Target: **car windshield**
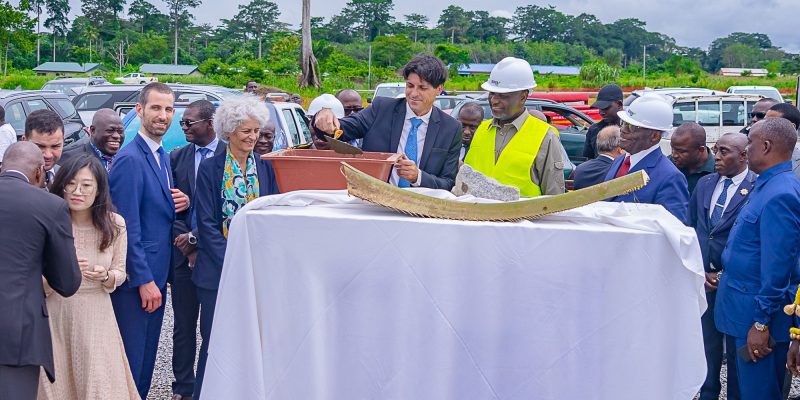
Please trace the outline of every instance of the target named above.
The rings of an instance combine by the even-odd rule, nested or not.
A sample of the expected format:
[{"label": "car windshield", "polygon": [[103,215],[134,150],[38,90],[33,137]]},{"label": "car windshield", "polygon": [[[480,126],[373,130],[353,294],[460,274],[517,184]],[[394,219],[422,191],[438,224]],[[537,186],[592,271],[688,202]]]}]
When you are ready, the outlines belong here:
[{"label": "car windshield", "polygon": [[77,89],[86,85],[79,83],[47,83],[41,87],[42,90],[49,90],[56,91],[60,92],[69,96],[74,96],[77,94],[77,90],[72,89]]},{"label": "car windshield", "polygon": [[378,87],[375,92],[374,97],[389,97],[394,98],[401,94],[405,94],[405,87]]},{"label": "car windshield", "polygon": [[[171,124],[162,139],[162,145],[165,151],[169,152],[176,148],[188,144],[179,123],[185,110],[185,107],[175,108],[174,116]],[[134,113],[129,113],[124,120],[125,134],[125,140],[123,146],[131,142],[135,137],[139,131],[141,126],[141,119]]]}]

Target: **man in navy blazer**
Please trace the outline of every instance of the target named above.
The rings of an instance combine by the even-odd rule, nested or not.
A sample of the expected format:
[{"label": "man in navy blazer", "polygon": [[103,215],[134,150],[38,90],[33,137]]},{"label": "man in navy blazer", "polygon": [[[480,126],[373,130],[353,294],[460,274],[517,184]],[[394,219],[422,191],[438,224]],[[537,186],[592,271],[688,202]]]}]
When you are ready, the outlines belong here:
[{"label": "man in navy blazer", "polygon": [[[174,317],[172,367],[175,380],[172,385],[173,400],[179,400],[192,397],[195,381],[194,365],[197,353],[196,332],[200,306],[196,291],[196,287],[192,281],[192,272],[197,254],[197,241],[198,233],[195,219],[191,209],[177,215],[174,225],[175,244],[173,252],[174,278],[171,285],[171,297]],[[196,180],[200,162],[215,155],[225,153],[225,144],[219,141],[213,128],[214,104],[206,100],[199,100],[190,104],[184,112],[180,123],[188,144],[169,153],[175,188],[188,195],[194,204]]]},{"label": "man in navy blazer", "polygon": [[117,153],[109,178],[111,194],[114,205],[126,221],[128,240],[126,267],[128,278],[111,296],[126,353],[137,389],[142,398],[147,398],[155,362],[164,310],[162,302],[166,295],[166,284],[171,275],[172,231],[176,213],[186,210],[189,204],[188,197],[178,190],[172,189],[173,181],[169,158],[161,146],[161,139],[172,121],[174,96],[169,86],[161,83],[151,83],[143,88],[135,109],[141,120],[141,129],[132,142]]},{"label": "man in navy blazer", "polygon": [[[403,157],[395,166],[388,182],[401,187],[426,187],[450,191],[455,183],[462,140],[462,131],[460,122],[433,106],[436,96],[441,92],[447,76],[447,70],[439,59],[428,55],[418,55],[403,68],[403,75],[406,81],[405,98],[397,99],[379,97],[374,99],[371,106],[360,112],[338,120],[330,109],[324,109],[317,113],[312,124],[316,130],[331,134],[338,129],[344,130],[344,140],[363,139],[362,149],[371,152],[402,153]],[[417,139],[409,141],[409,137]]]},{"label": "man in navy blazer", "polygon": [[610,125],[600,130],[597,134],[595,147],[597,151],[597,157],[584,162],[577,166],[574,173],[574,189],[577,190],[598,184],[604,182],[609,169],[615,158],[623,154],[623,150],[619,147],[620,141],[620,127],[615,125]]},{"label": "man in navy blazer", "polygon": [[740,399],[736,363],[736,348],[733,337],[727,337],[717,329],[714,320],[714,314],[719,276],[724,269],[721,257],[731,229],[741,209],[748,199],[757,176],[748,169],[746,151],[747,137],[740,133],[729,133],[722,136],[717,142],[714,152],[716,172],[700,178],[692,194],[689,207],[689,218],[690,226],[694,227],[700,244],[706,277],[706,294],[708,307],[701,319],[707,367],[707,377],[700,391],[700,400],[716,400],[721,390],[720,375],[723,357],[723,346],[725,346],[728,361],[727,368],[727,398],[733,400]]},{"label": "man in navy blazer", "polygon": [[[734,337],[736,349],[744,349],[736,358],[742,399],[782,399],[787,366],[787,353],[789,349],[789,330],[796,322],[796,317],[784,314],[783,307],[793,302],[800,277],[800,182],[791,171],[791,155],[797,140],[797,129],[787,120],[780,118],[767,118],[753,125],[750,131],[747,149],[749,168],[759,175],[747,202],[742,208],[731,230],[721,261],[725,269],[719,282],[715,311],[716,326],[722,333]],[[789,367],[795,369],[793,357],[789,356]]]},{"label": "man in navy blazer", "polygon": [[667,102],[656,96],[643,96],[632,103],[627,110],[618,112],[622,122],[620,146],[629,154],[616,158],[606,175],[605,182],[643,169],[650,178],[649,183],[642,188],[627,194],[613,197],[608,201],[639,203],[660,204],[682,222],[687,223],[688,202],[689,198],[686,178],[660,150],[659,144],[663,134],[672,127],[672,108]]}]

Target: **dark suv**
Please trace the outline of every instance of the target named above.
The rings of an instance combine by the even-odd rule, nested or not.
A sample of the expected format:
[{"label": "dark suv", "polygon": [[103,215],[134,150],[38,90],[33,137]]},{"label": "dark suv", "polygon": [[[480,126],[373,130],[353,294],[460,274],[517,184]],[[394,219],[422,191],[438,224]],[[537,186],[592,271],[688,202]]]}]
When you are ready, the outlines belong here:
[{"label": "dark suv", "polygon": [[64,132],[65,146],[78,140],[85,135],[84,126],[73,105],[69,98],[64,94],[56,91],[30,90],[19,91],[15,90],[0,90],[0,104],[5,110],[5,119],[15,130],[19,139],[24,133],[25,120],[31,112],[41,109],[49,109],[57,113],[62,118],[64,125]]}]

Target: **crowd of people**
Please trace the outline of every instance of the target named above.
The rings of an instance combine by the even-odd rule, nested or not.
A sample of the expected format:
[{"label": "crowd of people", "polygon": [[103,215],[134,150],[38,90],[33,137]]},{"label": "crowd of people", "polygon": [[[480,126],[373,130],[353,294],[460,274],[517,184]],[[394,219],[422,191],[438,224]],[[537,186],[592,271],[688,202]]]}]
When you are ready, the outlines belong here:
[{"label": "crowd of people", "polygon": [[[135,111],[141,119],[141,129],[126,147],[123,123],[113,110],[100,110],[94,115],[88,136],[64,150],[63,122],[52,110],[37,110],[28,116],[22,141],[6,140],[0,172],[0,239],[4,244],[0,292],[0,397],[19,399],[146,399],[150,388],[169,284],[174,314],[172,400],[192,399],[200,396],[230,224],[235,214],[254,198],[279,193],[272,165],[259,156],[273,150],[276,131],[256,82],[248,82],[246,95],[227,98],[217,106],[203,99],[189,104],[180,121],[173,121],[175,95],[166,84],[152,83],[143,88]],[[673,107],[658,96],[643,96],[624,109],[622,88],[612,84],[602,87],[594,104],[603,119],[588,129],[583,162],[575,171],[575,189],[584,189],[643,169],[651,179],[645,187],[609,201],[659,204],[697,233],[705,268],[708,308],[701,321],[709,373],[700,393],[701,399],[716,399],[721,389],[719,376],[723,359],[728,358],[728,398],[779,399],[785,389],[787,370],[800,375],[800,341],[789,339],[794,318],[783,313],[783,306],[793,302],[800,276],[800,180],[796,148],[800,110],[765,98],[754,105],[749,126],[739,132],[726,133],[709,149],[703,127],[690,121],[681,125],[669,137],[671,155],[661,152],[662,141],[672,129]],[[482,87],[488,94],[491,116],[478,103],[466,103],[454,117],[433,106],[447,79],[447,68],[435,56],[418,55],[401,69],[406,85],[404,98],[377,98],[365,109],[360,94],[350,89],[317,97],[309,107],[312,147],[329,149],[325,136],[342,130],[343,139],[368,151],[402,154],[387,181],[396,186],[452,190],[460,164],[466,164],[503,184],[517,187],[524,198],[565,193],[563,149],[556,129],[543,114],[524,105],[536,83],[529,63],[511,56],[498,63]],[[166,153],[161,142],[169,126],[179,122],[189,144]],[[4,140],[3,111],[0,107],[0,140]],[[196,345],[198,323],[202,340],[199,350]]]}]

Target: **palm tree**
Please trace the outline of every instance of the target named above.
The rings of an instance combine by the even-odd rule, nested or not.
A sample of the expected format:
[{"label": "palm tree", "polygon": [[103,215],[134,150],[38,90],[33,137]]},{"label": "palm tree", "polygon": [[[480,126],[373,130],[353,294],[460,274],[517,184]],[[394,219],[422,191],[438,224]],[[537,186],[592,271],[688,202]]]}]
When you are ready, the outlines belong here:
[{"label": "palm tree", "polygon": [[303,0],[302,7],[302,35],[301,60],[301,65],[302,75],[299,84],[300,87],[307,87],[312,86],[318,89],[321,83],[319,78],[317,61],[313,53],[310,23],[310,0]]}]

